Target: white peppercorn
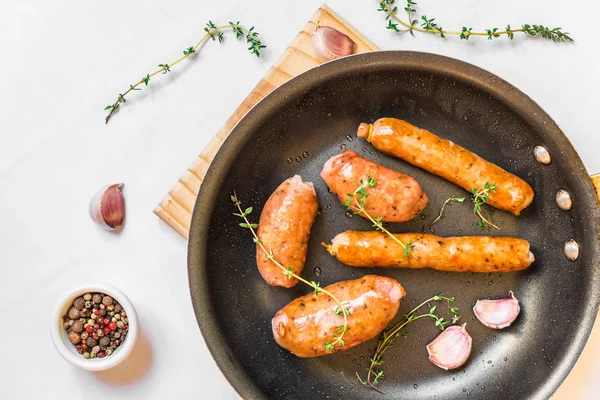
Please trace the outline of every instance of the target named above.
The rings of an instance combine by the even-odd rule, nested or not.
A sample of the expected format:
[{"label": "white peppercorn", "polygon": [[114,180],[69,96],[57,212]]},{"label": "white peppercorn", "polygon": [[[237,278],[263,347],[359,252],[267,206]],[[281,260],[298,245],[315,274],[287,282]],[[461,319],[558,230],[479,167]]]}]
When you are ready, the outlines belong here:
[{"label": "white peppercorn", "polygon": [[106,350],[106,355],[109,356],[111,355],[113,351],[113,350],[109,348],[107,349]]},{"label": "white peppercorn", "polygon": [[84,300],[88,301],[92,299],[92,295],[89,293],[87,293],[83,295]]},{"label": "white peppercorn", "polygon": [[81,336],[82,341],[83,340],[86,340],[89,336],[89,334],[87,332],[83,331],[80,336]]},{"label": "white peppercorn", "polygon": [[89,352],[85,352],[84,351],[83,356],[85,359],[89,359],[90,358],[90,354]]},{"label": "white peppercorn", "polygon": [[95,354],[99,352],[100,350],[100,346],[97,345],[93,347],[91,352],[93,353],[91,354]]}]

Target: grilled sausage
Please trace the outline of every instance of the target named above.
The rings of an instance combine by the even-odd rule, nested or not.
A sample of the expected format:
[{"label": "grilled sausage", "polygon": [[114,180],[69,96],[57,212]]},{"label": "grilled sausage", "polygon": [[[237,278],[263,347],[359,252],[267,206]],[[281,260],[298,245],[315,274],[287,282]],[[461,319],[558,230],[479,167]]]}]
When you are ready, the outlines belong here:
[{"label": "grilled sausage", "polygon": [[361,181],[366,182],[369,176],[377,182],[377,186],[367,188],[369,195],[366,200],[364,207],[373,218],[381,217],[385,222],[405,222],[417,216],[427,204],[428,199],[418,182],[413,178],[409,176],[382,166],[360,156],[355,151],[345,150],[340,154],[332,157],[326,162],[320,175],[327,185],[338,197],[342,203],[349,199],[348,194],[354,192],[360,185]]},{"label": "grilled sausage", "polygon": [[[312,183],[303,181],[301,177],[297,175],[284,181],[271,195],[267,201],[261,213],[257,235],[267,250],[273,252],[275,259],[285,267],[290,266],[293,272],[299,275],[302,273],[306,259],[308,240],[312,224],[317,213],[318,205],[317,197]],[[261,247],[257,243],[256,250],[256,260],[259,271],[267,283],[273,286],[292,287],[297,283],[297,279],[286,277],[281,269],[267,258]]]},{"label": "grilled sausage", "polygon": [[358,129],[357,135],[372,143],[375,148],[384,153],[398,157],[412,164],[444,178],[471,192],[473,188],[482,190],[486,182],[495,183],[496,191],[491,193],[487,203],[499,209],[505,210],[517,215],[532,202],[534,195],[533,189],[525,181],[456,144],[448,140],[439,137],[428,131],[417,127],[405,121],[392,118],[381,118],[373,124],[361,123]]},{"label": "grilled sausage", "polygon": [[[375,275],[367,275],[359,279],[335,283],[324,288],[336,297],[348,310],[347,329],[343,337],[344,346],[334,345],[333,352],[344,351],[360,344],[378,335],[395,316],[399,308],[400,300],[405,294],[404,288],[394,279]],[[339,335],[339,327],[343,325],[343,314],[337,313],[338,304],[330,297],[323,293],[316,294],[312,293],[296,299],[277,312],[272,321],[272,329],[275,340],[279,345],[300,357],[314,357],[327,354],[325,342],[332,343],[335,339],[334,335]]]},{"label": "grilled sausage", "polygon": [[468,237],[443,237],[427,234],[414,233],[394,234],[396,238],[405,245],[410,242],[414,246],[411,250],[411,254],[407,257],[404,248],[387,234],[375,231],[362,232],[358,231],[347,231],[337,235],[332,241],[332,245],[325,245],[328,251],[344,264],[356,267],[388,267],[411,268],[430,268],[443,271],[466,272],[506,272],[522,270],[528,268],[535,260],[534,256],[530,251],[530,244],[526,240],[507,237],[474,236]]}]

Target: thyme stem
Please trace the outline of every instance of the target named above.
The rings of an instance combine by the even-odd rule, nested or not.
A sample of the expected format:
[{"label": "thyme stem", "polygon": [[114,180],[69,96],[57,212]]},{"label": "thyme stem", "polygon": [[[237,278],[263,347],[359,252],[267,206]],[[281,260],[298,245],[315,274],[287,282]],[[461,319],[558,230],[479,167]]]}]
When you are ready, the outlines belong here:
[{"label": "thyme stem", "polygon": [[[443,38],[447,35],[457,35],[464,40],[468,40],[470,36],[475,36],[486,37],[490,40],[505,35],[513,41],[515,33],[522,33],[532,36],[538,36],[557,42],[562,42],[573,41],[568,32],[564,32],[558,27],[552,29],[544,25],[528,24],[524,24],[521,28],[515,29],[511,29],[510,25],[506,26],[505,30],[499,30],[499,28],[486,29],[485,32],[474,32],[471,28],[463,27],[461,31],[457,31],[445,30],[435,22],[435,18],[428,19],[424,14],[421,18],[421,26],[416,26],[417,20],[411,20],[411,14],[417,11],[412,7],[418,3],[411,0],[407,0],[407,6],[405,7],[408,17],[408,23],[397,16],[397,7],[394,6],[395,0],[381,0],[379,10],[385,13],[388,24],[386,28],[400,33],[409,32],[414,35],[414,31],[436,34]],[[399,29],[398,24],[402,26],[407,29]]]},{"label": "thyme stem", "polygon": [[251,224],[246,216],[250,213],[242,210],[241,203],[234,192],[232,199],[241,214],[234,214],[237,216],[241,216],[245,222],[246,226],[251,232],[255,241],[270,261],[282,270],[285,276],[293,277],[314,289],[316,295],[321,292],[329,296],[336,302],[338,306],[335,310],[340,310],[340,312],[335,311],[336,315],[342,315],[344,321],[343,328],[338,330],[339,335],[335,333],[333,336],[334,340],[330,343],[326,343],[326,351],[328,348],[332,351],[336,344],[338,344],[343,347],[344,345],[343,337],[347,330],[348,323],[347,318],[349,312],[344,304],[337,297],[327,290],[320,287],[318,283],[308,281],[296,274],[289,268],[284,267],[281,263],[276,260],[272,252],[268,250],[258,236],[254,228],[255,225]]},{"label": "thyme stem", "polygon": [[[458,314],[458,308],[451,306],[455,299],[454,297],[446,297],[441,294],[438,294],[424,301],[409,312],[405,314],[403,319],[401,320],[391,328],[383,332],[374,353],[367,373],[366,380],[363,381],[358,372],[356,374],[359,380],[363,385],[367,385],[379,392],[382,393],[376,386],[383,377],[383,370],[376,370],[377,367],[383,365],[383,356],[386,351],[399,336],[405,336],[404,328],[409,324],[417,320],[428,317],[435,321],[436,325],[443,331],[450,323],[454,324],[461,318]],[[436,313],[437,306],[431,307],[429,312],[417,315],[416,312],[424,306],[434,301],[438,302],[445,300],[448,304],[448,312],[453,315],[452,321],[445,321],[443,317],[438,316]]]},{"label": "thyme stem", "polygon": [[115,102],[105,107],[105,110],[110,110],[108,115],[105,118],[105,124],[110,120],[120,107],[121,104],[126,102],[125,98],[131,91],[142,90],[138,88],[143,82],[147,86],[151,78],[159,74],[165,74],[170,71],[170,68],[176,65],[196,52],[205,41],[209,38],[216,39],[220,42],[224,39],[221,31],[231,29],[235,33],[237,38],[239,38],[245,35],[247,42],[251,45],[248,49],[253,54],[260,56],[260,50],[267,47],[260,42],[261,41],[257,38],[258,34],[252,26],[249,30],[238,23],[229,22],[229,24],[217,26],[210,21],[205,29],[206,33],[198,42],[195,46],[189,48],[183,51],[183,56],[168,64],[159,64],[160,69],[148,74],[132,85],[125,92],[120,94]]}]

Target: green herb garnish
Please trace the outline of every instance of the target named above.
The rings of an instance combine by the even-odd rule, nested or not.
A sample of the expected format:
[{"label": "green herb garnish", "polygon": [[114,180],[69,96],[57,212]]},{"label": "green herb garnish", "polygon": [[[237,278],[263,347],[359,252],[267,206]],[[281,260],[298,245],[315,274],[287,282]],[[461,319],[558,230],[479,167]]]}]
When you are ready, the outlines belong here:
[{"label": "green herb garnish", "polygon": [[137,87],[143,84],[147,87],[151,78],[158,74],[166,74],[171,71],[171,68],[191,55],[195,53],[204,42],[209,38],[222,42],[224,38],[222,31],[230,29],[234,32],[237,38],[245,37],[250,53],[260,57],[261,50],[266,47],[258,38],[259,34],[252,27],[248,29],[242,26],[239,21],[235,23],[230,21],[228,25],[217,26],[210,20],[204,28],[205,34],[195,46],[187,47],[183,52],[183,56],[170,63],[159,64],[160,69],[148,74],[130,87],[127,91],[119,95],[115,102],[106,106],[103,110],[110,110],[105,119],[105,124],[109,121],[122,104],[126,102],[125,98],[131,91],[142,90]]}]

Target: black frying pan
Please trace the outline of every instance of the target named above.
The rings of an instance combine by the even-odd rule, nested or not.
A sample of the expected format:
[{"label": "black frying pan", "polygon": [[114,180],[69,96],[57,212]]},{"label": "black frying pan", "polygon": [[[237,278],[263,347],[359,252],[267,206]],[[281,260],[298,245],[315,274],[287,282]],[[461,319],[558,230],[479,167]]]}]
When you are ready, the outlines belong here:
[{"label": "black frying pan", "polygon": [[[272,337],[270,321],[276,312],[293,299],[311,291],[301,283],[291,289],[270,287],[263,281],[255,265],[255,246],[248,231],[239,227],[229,195],[235,190],[244,206],[254,206],[254,222],[272,191],[285,179],[297,173],[315,184],[321,210],[312,230],[304,277],[325,285],[374,273],[397,278],[408,291],[398,315],[437,292],[455,296],[474,342],[470,360],[459,370],[443,371],[428,361],[425,346],[440,332],[427,320],[410,325],[408,339],[399,339],[386,355],[385,378],[380,387],[390,398],[516,398],[520,399],[549,398],[566,376],[581,353],[594,321],[599,301],[598,262],[599,207],[592,184],[575,150],[549,116],[528,97],[496,76],[464,62],[431,54],[408,52],[379,52],[353,56],[323,65],[288,82],[264,99],[237,125],[211,165],[195,205],[189,243],[189,279],[195,314],[209,349],[229,381],[243,398],[327,399],[369,399],[381,396],[358,382],[354,371],[364,372],[376,339],[345,352],[312,359],[299,359],[277,345]],[[366,219],[345,217],[345,211],[318,175],[325,161],[345,146],[379,163],[417,178],[431,200],[421,216],[407,223],[390,225],[391,232],[420,231],[436,216],[444,200],[453,195],[469,196],[457,186],[397,159],[379,153],[354,134],[359,123],[373,121],[384,116],[401,118],[455,142],[525,179],[535,190],[535,201],[518,217],[497,210],[492,217],[502,231],[481,231],[469,205],[449,207],[442,221],[434,226],[434,233],[444,236],[488,234],[521,237],[530,241],[537,261],[524,272],[481,274],[398,269],[359,269],[341,265],[318,244],[347,229],[372,230]],[[510,328],[496,332],[475,321],[471,309],[477,298],[504,297],[513,289],[521,303],[522,313]],[[570,211],[561,211],[555,201],[556,191],[563,188],[573,196],[574,206]],[[562,246],[571,238],[581,245],[580,257],[573,262],[566,259]],[[552,155],[551,165],[542,165],[532,157],[535,145],[544,145]]]}]

